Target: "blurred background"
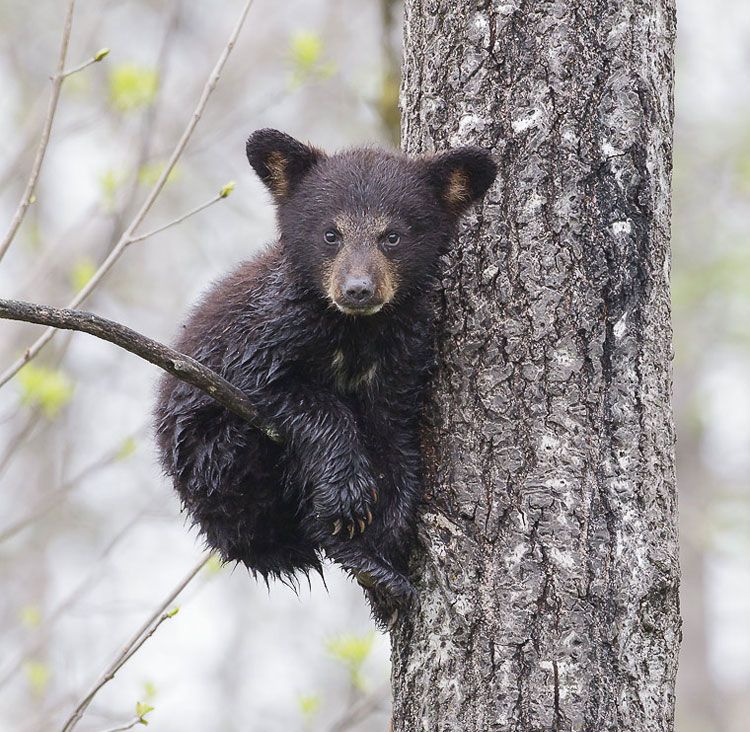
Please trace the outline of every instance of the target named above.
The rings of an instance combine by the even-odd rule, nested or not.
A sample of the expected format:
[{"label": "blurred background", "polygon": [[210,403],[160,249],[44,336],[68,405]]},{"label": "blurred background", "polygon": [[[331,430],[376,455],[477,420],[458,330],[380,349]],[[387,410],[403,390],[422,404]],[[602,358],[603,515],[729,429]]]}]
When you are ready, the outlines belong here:
[{"label": "blurred background", "polygon": [[[202,547],[179,513],[179,505],[158,469],[148,431],[157,369],[94,338],[61,334],[0,393],[0,732],[56,730],[125,641],[202,557]],[[678,693],[678,732],[745,732],[750,714],[750,96],[750,6],[743,0],[678,0],[677,111],[675,148],[673,293],[675,336],[675,400],[681,516],[684,635]],[[365,143],[397,145],[401,9],[399,0],[361,0],[355,7],[343,0],[258,0],[185,153],[139,232],[149,231],[216,197],[227,182],[237,182],[232,193],[186,221],[129,248],[87,302],[87,308],[168,342],[186,309],[208,282],[274,237],[273,207],[245,160],[243,139],[255,128],[274,126],[326,148]],[[158,178],[243,7],[239,0],[211,4],[174,0],[78,0],[67,65],[70,69],[107,46],[112,53],[66,80],[35,200],[0,271],[2,295],[63,306],[89,281]],[[296,594],[280,584],[267,587],[210,561],[174,604],[180,608],[99,694],[78,727],[83,732],[120,728],[142,715],[158,730],[384,731],[389,712],[387,639],[376,631],[359,590],[331,567],[327,594],[318,578]],[[25,187],[46,106],[67,2],[0,0],[0,222],[9,222]],[[5,321],[0,326],[0,370],[11,364],[41,331]]]}]

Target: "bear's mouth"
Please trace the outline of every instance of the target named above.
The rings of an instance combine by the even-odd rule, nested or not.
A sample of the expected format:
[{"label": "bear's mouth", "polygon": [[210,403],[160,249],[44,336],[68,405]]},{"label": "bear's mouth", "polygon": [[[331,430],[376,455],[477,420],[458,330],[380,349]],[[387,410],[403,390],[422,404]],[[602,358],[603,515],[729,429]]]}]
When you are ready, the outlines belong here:
[{"label": "bear's mouth", "polygon": [[333,303],[338,310],[343,313],[348,315],[363,316],[373,315],[379,312],[383,308],[384,304],[383,302],[358,306],[350,304],[341,303],[334,299]]}]

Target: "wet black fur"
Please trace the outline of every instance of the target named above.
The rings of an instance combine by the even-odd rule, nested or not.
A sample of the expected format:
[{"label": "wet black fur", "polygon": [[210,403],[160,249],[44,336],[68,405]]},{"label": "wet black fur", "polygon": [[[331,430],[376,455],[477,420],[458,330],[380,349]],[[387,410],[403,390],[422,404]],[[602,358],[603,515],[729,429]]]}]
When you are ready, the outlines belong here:
[{"label": "wet black fur", "polygon": [[[244,390],[266,422],[276,427],[281,445],[213,401],[202,392],[168,375],[161,382],[156,410],[156,431],[163,467],[206,540],[227,561],[239,561],[262,576],[287,578],[300,571],[320,570],[321,550],[361,581],[401,603],[414,593],[406,574],[420,492],[419,414],[428,371],[432,365],[433,297],[440,254],[450,245],[461,212],[482,196],[495,178],[495,166],[486,152],[466,147],[427,159],[411,159],[377,149],[356,149],[328,156],[279,132],[264,129],[251,135],[246,148],[252,166],[276,196],[280,240],[212,286],[191,313],[176,347],[198,359]],[[400,282],[394,300],[375,315],[354,316],[339,312],[326,297],[323,264],[333,255],[323,236],[335,215],[366,212],[386,217],[402,235],[400,245],[387,253]],[[471,188],[463,206],[447,205],[444,197],[450,174],[458,166],[466,175]],[[372,381],[350,390],[332,365],[337,351],[343,354],[341,371],[355,379],[376,363]],[[369,510],[373,522],[360,534],[359,521]],[[279,160],[283,161],[284,186],[278,187]],[[345,527],[334,537],[333,529],[338,519]],[[276,164],[275,177],[267,163]],[[349,539],[350,524],[357,532]]]}]

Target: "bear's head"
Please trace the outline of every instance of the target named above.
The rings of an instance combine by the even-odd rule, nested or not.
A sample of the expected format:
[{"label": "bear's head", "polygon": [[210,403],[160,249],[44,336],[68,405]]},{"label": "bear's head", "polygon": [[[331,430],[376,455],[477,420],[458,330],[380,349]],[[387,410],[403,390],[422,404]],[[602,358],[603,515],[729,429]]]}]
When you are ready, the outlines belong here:
[{"label": "bear's head", "polygon": [[351,149],[330,156],[277,130],[265,129],[252,134],[245,145],[249,162],[273,195],[277,208],[281,240],[300,279],[346,315],[371,315],[390,305],[394,306],[425,286],[437,274],[439,258],[454,237],[460,216],[483,196],[496,177],[497,168],[487,151],[474,147],[463,147],[428,157],[412,159],[376,148]]}]

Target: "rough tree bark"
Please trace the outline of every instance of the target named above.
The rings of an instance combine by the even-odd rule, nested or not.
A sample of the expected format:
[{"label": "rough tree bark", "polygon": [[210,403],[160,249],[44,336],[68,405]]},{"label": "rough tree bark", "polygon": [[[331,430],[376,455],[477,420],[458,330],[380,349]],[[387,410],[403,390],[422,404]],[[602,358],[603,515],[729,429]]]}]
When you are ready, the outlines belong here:
[{"label": "rough tree bark", "polygon": [[425,548],[415,558],[422,607],[393,632],[394,731],[549,730],[659,732],[673,729],[674,685],[680,634],[676,516],[671,405],[671,331],[668,281],[673,68],[674,0],[451,2],[447,0],[406,0],[403,96],[403,148],[415,154],[472,142],[494,150],[502,172],[481,210],[468,222],[446,264],[440,361],[424,439],[428,465],[427,504],[421,533]]}]

